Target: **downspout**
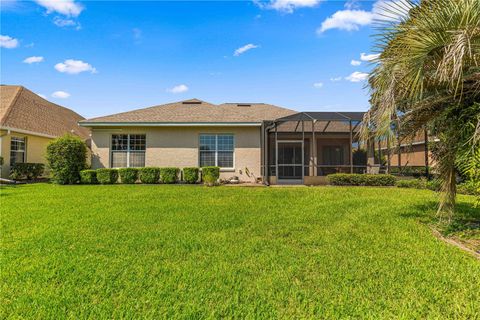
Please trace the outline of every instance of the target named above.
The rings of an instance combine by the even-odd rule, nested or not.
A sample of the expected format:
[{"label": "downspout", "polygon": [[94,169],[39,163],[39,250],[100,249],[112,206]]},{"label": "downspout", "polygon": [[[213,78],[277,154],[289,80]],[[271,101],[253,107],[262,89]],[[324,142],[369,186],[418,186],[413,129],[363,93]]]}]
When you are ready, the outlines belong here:
[{"label": "downspout", "polygon": [[274,128],[275,126],[275,122],[273,122],[273,123],[263,129],[264,146],[263,150],[264,156],[264,165],[263,180],[263,184],[267,186],[269,186],[270,185],[268,180],[269,176],[269,172],[268,153],[268,145],[269,139],[268,134],[269,130]]}]

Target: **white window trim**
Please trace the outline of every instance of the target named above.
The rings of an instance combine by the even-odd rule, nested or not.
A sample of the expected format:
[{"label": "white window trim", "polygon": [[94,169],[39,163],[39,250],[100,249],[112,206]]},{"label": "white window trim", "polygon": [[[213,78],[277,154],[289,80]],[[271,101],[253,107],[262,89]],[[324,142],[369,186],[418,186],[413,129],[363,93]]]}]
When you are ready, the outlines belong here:
[{"label": "white window trim", "polygon": [[116,169],[119,168],[123,168],[125,167],[114,167],[113,164],[113,152],[120,152],[112,150],[112,139],[113,135],[127,135],[127,150],[125,151],[119,151],[122,152],[126,152],[127,156],[127,165],[125,168],[130,168],[130,153],[132,152],[130,149],[130,135],[145,135],[145,151],[133,151],[134,153],[139,152],[137,153],[141,152],[145,153],[145,161],[144,168],[146,164],[146,152],[147,148],[146,147],[147,135],[143,133],[114,133],[110,135],[110,141],[109,164],[110,168]]},{"label": "white window trim", "polygon": [[14,152],[19,153],[23,153],[23,162],[21,163],[26,163],[27,161],[27,137],[23,137],[11,136],[10,141],[10,155],[9,153],[10,159],[10,167],[12,164],[12,156],[11,158],[12,152],[12,141],[15,139],[23,139],[24,146],[24,150],[22,151],[15,150]]},{"label": "white window trim", "polygon": [[203,135],[211,135],[215,136],[215,166],[218,166],[218,136],[221,136],[228,135],[233,137],[233,167],[220,167],[220,171],[235,171],[236,165],[235,157],[236,143],[235,134],[231,133],[200,133],[198,137],[198,166],[201,167],[201,165],[200,160],[201,162],[200,155],[202,151],[201,149],[200,151],[200,137]]}]

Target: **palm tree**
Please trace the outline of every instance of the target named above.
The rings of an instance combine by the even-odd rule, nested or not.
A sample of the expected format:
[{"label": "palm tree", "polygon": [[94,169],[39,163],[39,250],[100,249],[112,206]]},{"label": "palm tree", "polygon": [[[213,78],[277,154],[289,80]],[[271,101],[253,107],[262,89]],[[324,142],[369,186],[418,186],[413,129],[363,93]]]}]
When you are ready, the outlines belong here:
[{"label": "palm tree", "polygon": [[456,186],[455,168],[461,152],[475,154],[480,146],[480,104],[475,103],[480,101],[480,0],[424,0],[417,3],[410,0],[401,0],[384,4],[382,12],[386,19],[380,19],[379,30],[376,40],[376,48],[380,54],[375,66],[369,77],[369,83],[371,90],[371,109],[365,114],[362,138],[367,139],[373,136],[395,138],[395,131],[399,132],[402,138],[412,137],[420,130],[427,129],[440,140],[433,148],[433,152],[442,186],[442,195],[438,212],[450,218],[455,204]]}]

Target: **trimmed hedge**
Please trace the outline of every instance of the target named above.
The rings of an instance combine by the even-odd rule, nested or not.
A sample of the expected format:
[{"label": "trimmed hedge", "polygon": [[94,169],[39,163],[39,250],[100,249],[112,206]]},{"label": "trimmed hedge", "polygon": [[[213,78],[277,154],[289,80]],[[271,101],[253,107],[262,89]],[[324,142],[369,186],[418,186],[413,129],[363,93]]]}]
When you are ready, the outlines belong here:
[{"label": "trimmed hedge", "polygon": [[100,184],[113,184],[117,182],[118,178],[118,170],[116,169],[102,168],[101,169],[97,169],[96,172],[97,179]]},{"label": "trimmed hedge", "polygon": [[96,170],[92,170],[88,169],[90,170],[84,170],[80,171],[80,176],[82,185],[83,184],[96,184],[98,183],[97,178],[97,174]]},{"label": "trimmed hedge", "polygon": [[197,167],[186,167],[188,168],[183,168],[183,179],[186,183],[190,184],[194,184],[198,181],[199,177],[199,168]]},{"label": "trimmed hedge", "polygon": [[50,174],[53,182],[60,184],[77,184],[80,180],[80,171],[81,171],[87,168],[86,160],[87,156],[87,146],[83,140],[75,136],[67,134],[50,142],[47,147],[46,158],[48,162],[48,166],[50,167]]},{"label": "trimmed hedge", "polygon": [[121,183],[128,184],[134,184],[138,179],[138,169],[136,168],[121,168],[117,170],[120,178]]},{"label": "trimmed hedge", "polygon": [[201,168],[202,172],[202,179],[204,183],[211,186],[212,185],[216,184],[219,178],[220,174],[220,168],[215,166],[209,166],[207,167],[203,167]]},{"label": "trimmed hedge", "polygon": [[160,168],[160,181],[165,184],[172,184],[177,182],[180,171],[180,169],[176,167],[163,167],[165,168]]},{"label": "trimmed hedge", "polygon": [[441,187],[441,183],[440,180],[436,179],[433,179],[426,182],[426,188],[433,191],[440,191]]},{"label": "trimmed hedge", "polygon": [[139,178],[142,183],[149,184],[154,184],[159,182],[160,172],[160,168],[156,167],[145,167],[139,169]]},{"label": "trimmed hedge", "polygon": [[408,180],[398,180],[396,183],[397,187],[402,188],[408,188],[421,189],[425,189],[426,187],[426,181],[422,179],[410,179]]},{"label": "trimmed hedge", "polygon": [[44,164],[38,163],[15,163],[11,169],[10,177],[14,179],[14,180],[24,178],[30,180],[35,180],[43,174],[45,168]]},{"label": "trimmed hedge", "polygon": [[426,171],[427,171],[425,166],[411,167],[410,166],[404,167],[399,168],[398,166],[391,166],[389,170],[390,174],[392,174],[402,176],[422,177],[426,176]]},{"label": "trimmed hedge", "polygon": [[334,185],[338,185],[367,186],[395,186],[396,179],[394,176],[386,174],[344,174],[340,173],[338,174],[332,174],[327,176],[330,184]]}]

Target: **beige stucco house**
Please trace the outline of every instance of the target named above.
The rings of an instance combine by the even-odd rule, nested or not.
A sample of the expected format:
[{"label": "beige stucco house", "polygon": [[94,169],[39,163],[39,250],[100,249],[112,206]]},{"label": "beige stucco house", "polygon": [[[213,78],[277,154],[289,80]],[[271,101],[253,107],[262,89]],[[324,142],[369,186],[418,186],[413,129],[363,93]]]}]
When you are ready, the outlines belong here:
[{"label": "beige stucco house", "polygon": [[67,133],[75,134],[86,140],[90,137],[88,128],[79,127],[77,123],[85,118],[69,109],[50,102],[37,95],[31,91],[21,86],[0,85],[0,156],[4,158],[4,163],[1,169],[1,177],[6,179],[9,175],[11,166],[15,163],[21,162],[38,163],[46,163],[45,156],[46,148],[49,142],[53,139]]},{"label": "beige stucco house", "polygon": [[146,166],[167,167],[189,167],[220,166],[222,180],[236,176],[242,181],[254,182],[261,181],[273,184],[323,184],[327,175],[333,173],[354,173],[381,172],[380,164],[373,151],[375,144],[363,145],[357,136],[362,124],[364,112],[298,112],[269,104],[257,103],[226,103],[217,105],[196,99],[192,99],[80,121],[79,125],[91,129],[92,168],[142,167]]},{"label": "beige stucco house", "polygon": [[237,176],[244,181],[254,181],[261,177],[261,147],[262,125],[264,120],[272,120],[295,113],[295,111],[267,104],[247,103],[227,103],[218,105],[195,99],[191,99],[107,116],[80,121],[80,125],[91,129],[92,168],[129,167],[155,166],[160,167],[188,167],[217,166],[221,167],[221,179]]}]

